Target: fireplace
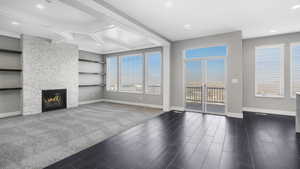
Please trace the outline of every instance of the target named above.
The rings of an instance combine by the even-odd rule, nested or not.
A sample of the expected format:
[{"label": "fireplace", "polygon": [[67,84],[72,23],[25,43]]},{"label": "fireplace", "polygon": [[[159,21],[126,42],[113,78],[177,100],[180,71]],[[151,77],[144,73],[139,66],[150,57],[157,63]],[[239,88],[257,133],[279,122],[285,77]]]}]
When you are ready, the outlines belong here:
[{"label": "fireplace", "polygon": [[66,97],[67,90],[65,89],[58,89],[54,90],[43,90],[42,93],[42,112],[44,112],[58,109],[62,109],[67,108],[67,95]]}]

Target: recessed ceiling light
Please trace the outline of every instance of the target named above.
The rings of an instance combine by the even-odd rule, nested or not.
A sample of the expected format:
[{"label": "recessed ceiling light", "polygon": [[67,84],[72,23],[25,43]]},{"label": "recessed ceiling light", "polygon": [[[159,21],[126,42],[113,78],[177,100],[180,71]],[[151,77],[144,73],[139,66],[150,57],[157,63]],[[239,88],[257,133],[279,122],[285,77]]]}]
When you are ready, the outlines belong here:
[{"label": "recessed ceiling light", "polygon": [[295,10],[300,8],[300,4],[296,5],[295,5],[291,7],[291,10]]},{"label": "recessed ceiling light", "polygon": [[41,10],[42,10],[46,7],[45,6],[41,4],[37,4],[36,7],[37,8]]},{"label": "recessed ceiling light", "polygon": [[20,25],[20,23],[15,21],[11,22],[12,25],[17,25],[15,26]]},{"label": "recessed ceiling light", "polygon": [[109,28],[114,28],[115,26],[116,25],[112,24],[107,27]]},{"label": "recessed ceiling light", "polygon": [[169,0],[165,2],[165,7],[167,8],[171,8],[173,6],[173,2],[170,0]]},{"label": "recessed ceiling light", "polygon": [[185,24],[184,27],[185,30],[191,30],[192,28],[193,27],[189,24]]},{"label": "recessed ceiling light", "polygon": [[277,33],[279,31],[275,30],[271,30],[268,32],[273,33]]}]

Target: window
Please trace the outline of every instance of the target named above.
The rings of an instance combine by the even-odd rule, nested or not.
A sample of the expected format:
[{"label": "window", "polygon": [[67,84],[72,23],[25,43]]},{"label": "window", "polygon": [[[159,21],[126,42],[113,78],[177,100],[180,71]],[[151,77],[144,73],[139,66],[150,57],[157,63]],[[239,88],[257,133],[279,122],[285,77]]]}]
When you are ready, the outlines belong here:
[{"label": "window", "polygon": [[213,46],[215,47],[201,48],[185,50],[187,51],[185,53],[186,59],[199,58],[205,57],[218,56],[227,56],[227,46]]},{"label": "window", "polygon": [[284,49],[284,45],[273,45],[275,46],[256,47],[255,52],[255,92],[256,96],[263,97],[283,97],[284,95],[284,79],[283,75],[284,61],[284,55],[283,53]]},{"label": "window", "polygon": [[142,53],[137,55],[120,56],[120,91],[125,92],[139,93],[143,93],[143,82],[144,66],[144,62]]},{"label": "window", "polygon": [[118,89],[118,57],[114,57],[116,56],[112,57],[107,57],[107,69],[106,84],[107,82],[106,87],[107,91],[117,91]]},{"label": "window", "polygon": [[145,90],[146,94],[160,95],[161,91],[161,54],[160,52],[156,52],[154,53],[146,53],[146,86]]},{"label": "window", "polygon": [[291,44],[291,96],[295,98],[296,92],[300,92],[300,43],[296,44]]}]

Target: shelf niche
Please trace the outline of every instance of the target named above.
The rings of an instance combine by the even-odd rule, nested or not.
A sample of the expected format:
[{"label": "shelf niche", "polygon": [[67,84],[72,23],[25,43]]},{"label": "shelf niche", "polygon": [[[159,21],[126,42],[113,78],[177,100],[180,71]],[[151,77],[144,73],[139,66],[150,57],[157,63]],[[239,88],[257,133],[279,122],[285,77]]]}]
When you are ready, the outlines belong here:
[{"label": "shelf niche", "polygon": [[22,90],[22,88],[21,87],[18,87],[14,88],[0,88],[0,91],[5,91],[18,90]]}]

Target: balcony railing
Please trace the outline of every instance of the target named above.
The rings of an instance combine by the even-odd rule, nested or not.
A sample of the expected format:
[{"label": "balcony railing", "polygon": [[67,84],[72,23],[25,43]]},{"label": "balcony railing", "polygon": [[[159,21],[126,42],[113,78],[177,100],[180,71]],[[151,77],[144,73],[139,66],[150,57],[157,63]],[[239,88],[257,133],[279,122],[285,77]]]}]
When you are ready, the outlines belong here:
[{"label": "balcony railing", "polygon": [[[216,87],[207,87],[207,98],[206,102],[208,103],[215,104],[224,104],[224,88]],[[204,91],[203,93],[204,88],[202,87],[186,87],[186,101],[190,102],[199,103],[203,102],[204,96]]]}]

